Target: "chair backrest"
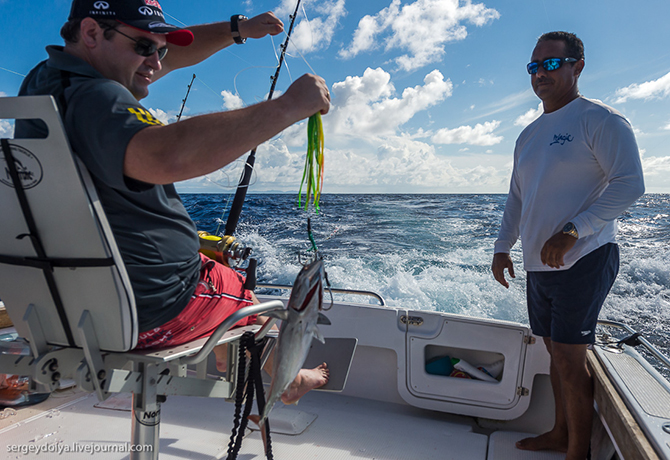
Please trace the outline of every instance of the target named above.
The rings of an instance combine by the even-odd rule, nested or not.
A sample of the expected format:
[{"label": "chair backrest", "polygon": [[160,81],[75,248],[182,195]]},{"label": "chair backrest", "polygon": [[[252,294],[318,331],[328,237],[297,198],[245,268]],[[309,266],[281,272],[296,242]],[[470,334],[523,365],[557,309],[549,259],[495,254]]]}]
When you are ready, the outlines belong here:
[{"label": "chair backrest", "polygon": [[[43,139],[3,139],[0,153],[0,296],[18,333],[27,338],[28,326],[23,316],[32,304],[48,344],[81,347],[83,343],[77,330],[83,311],[89,311],[100,350],[123,352],[136,346],[138,332],[134,297],[125,268],[93,184],[86,168],[78,164],[70,149],[56,105],[51,96],[0,97],[0,119],[40,119],[47,125],[48,135]],[[16,167],[12,169],[8,155]]]}]

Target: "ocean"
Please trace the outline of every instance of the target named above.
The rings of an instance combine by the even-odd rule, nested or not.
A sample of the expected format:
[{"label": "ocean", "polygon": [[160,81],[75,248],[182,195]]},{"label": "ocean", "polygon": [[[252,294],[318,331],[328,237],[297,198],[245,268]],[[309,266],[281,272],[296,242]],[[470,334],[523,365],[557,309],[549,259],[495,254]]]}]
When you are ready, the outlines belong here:
[{"label": "ocean", "polygon": [[[313,234],[332,286],[338,288],[374,291],[383,297],[389,307],[445,312],[528,323],[525,302],[525,277],[519,242],[512,250],[516,276],[507,290],[494,280],[490,270],[494,245],[507,196],[500,194],[439,195],[358,194],[327,194],[322,196],[319,214],[310,213]],[[620,217],[618,238],[621,254],[621,264],[618,278],[600,314],[600,318],[623,322],[642,333],[666,355],[670,355],[668,333],[670,326],[670,194],[645,194]],[[252,256],[259,260],[258,283],[292,284],[311,247],[307,232],[307,212],[297,207],[296,194],[249,194],[247,198],[235,236],[254,250]],[[200,230],[215,233],[219,220],[232,199],[232,194],[182,194],[184,204]],[[344,300],[368,303],[366,297],[344,296]],[[667,379],[670,372],[662,370]]]}]

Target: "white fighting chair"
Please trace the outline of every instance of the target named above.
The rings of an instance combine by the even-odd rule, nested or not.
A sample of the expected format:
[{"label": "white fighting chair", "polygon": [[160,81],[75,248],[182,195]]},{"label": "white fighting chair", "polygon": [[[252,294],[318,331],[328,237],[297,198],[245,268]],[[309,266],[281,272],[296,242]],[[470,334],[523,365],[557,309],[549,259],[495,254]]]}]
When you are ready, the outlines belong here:
[{"label": "white fighting chair", "polygon": [[[235,392],[238,340],[245,330],[253,330],[258,338],[263,337],[274,321],[268,321],[262,329],[258,325],[227,330],[243,317],[284,308],[280,300],[244,308],[228,318],[209,339],[200,339],[185,345],[159,351],[132,351],[137,342],[138,328],[134,297],[123,262],[88,172],[71,153],[56,105],[51,96],[0,97],[0,119],[41,119],[49,131],[45,139],[3,139],[0,157],[0,207],[2,214],[0,237],[0,297],[20,337],[29,342],[32,356],[0,355],[0,373],[27,375],[32,378],[32,390],[43,392],[58,389],[60,379],[73,378],[82,389],[96,393],[100,402],[118,392],[133,392],[132,445],[153,445],[153,452],[131,452],[131,460],[158,459],[159,446],[160,406],[166,395],[184,395],[222,398],[231,398]],[[229,372],[226,380],[206,378],[206,358],[215,344],[229,342]],[[187,365],[196,364],[196,377],[187,375]]]}]

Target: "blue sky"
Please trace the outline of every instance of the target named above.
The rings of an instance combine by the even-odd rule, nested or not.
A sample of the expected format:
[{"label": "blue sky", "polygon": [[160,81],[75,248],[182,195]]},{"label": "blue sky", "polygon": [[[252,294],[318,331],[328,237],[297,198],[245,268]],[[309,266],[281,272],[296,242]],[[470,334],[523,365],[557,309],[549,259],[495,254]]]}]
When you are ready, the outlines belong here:
[{"label": "blue sky", "polygon": [[[331,88],[333,108],[324,119],[326,154],[324,193],[507,193],[514,143],[524,126],[540,114],[539,101],[532,92],[525,67],[539,34],[562,29],[576,33],[585,42],[586,66],[579,83],[582,94],[613,106],[631,120],[640,147],[648,192],[670,193],[670,27],[670,3],[666,0],[625,1],[621,0],[555,1],[500,0],[467,2],[452,0],[303,0],[288,56],[277,87],[280,94],[294,78],[312,69],[325,78]],[[277,60],[275,52],[285,37],[281,35],[229,47],[198,66],[177,71],[154,84],[143,104],[166,123],[175,121],[193,73],[196,77],[184,111],[184,117],[252,104],[266,99]],[[41,1],[0,0],[0,22],[4,43],[0,65],[0,96],[16,95],[23,75],[46,56],[45,45],[63,43],[57,32],[68,15],[70,1],[61,0]],[[298,191],[305,155],[306,124],[298,123],[259,148],[251,191]],[[272,9],[287,25],[296,0],[197,1],[160,0],[170,22],[192,24],[224,20],[237,13],[252,16]],[[178,190],[229,193],[239,179],[240,161],[223,170],[178,184]],[[11,133],[11,124],[0,120],[0,135]]]}]

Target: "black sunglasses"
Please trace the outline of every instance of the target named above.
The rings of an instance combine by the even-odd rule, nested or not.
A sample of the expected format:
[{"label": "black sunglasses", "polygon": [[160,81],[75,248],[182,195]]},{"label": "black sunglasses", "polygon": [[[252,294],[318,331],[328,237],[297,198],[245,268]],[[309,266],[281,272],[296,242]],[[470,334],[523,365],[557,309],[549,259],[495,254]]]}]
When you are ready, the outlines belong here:
[{"label": "black sunglasses", "polygon": [[158,48],[156,44],[152,41],[147,39],[142,38],[138,39],[131,37],[120,31],[115,27],[104,24],[100,25],[108,30],[112,30],[134,41],[135,43],[134,51],[139,55],[144,57],[148,57],[153,55],[154,53],[158,52],[158,56],[159,60],[162,60],[168,52],[168,48],[166,47]]},{"label": "black sunglasses", "polygon": [[550,58],[543,61],[542,63],[534,62],[527,64],[527,69],[528,73],[532,75],[537,73],[540,65],[546,70],[549,71],[557,70],[562,66],[563,62],[572,63],[576,62],[579,60],[571,57],[564,58]]}]

